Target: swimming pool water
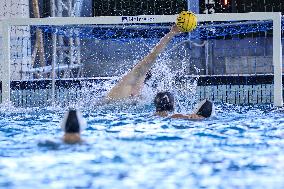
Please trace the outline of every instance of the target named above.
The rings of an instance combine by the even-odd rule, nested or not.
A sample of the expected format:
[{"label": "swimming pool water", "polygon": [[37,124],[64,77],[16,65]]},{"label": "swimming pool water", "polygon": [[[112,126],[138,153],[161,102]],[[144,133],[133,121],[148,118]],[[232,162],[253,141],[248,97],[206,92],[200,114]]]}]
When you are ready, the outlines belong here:
[{"label": "swimming pool water", "polygon": [[59,126],[65,110],[49,108],[41,109],[37,108],[9,110],[1,109],[0,116],[0,188],[139,188],[259,188],[284,188],[284,111],[268,106],[237,106],[225,104],[218,104],[215,117],[203,121],[175,120],[164,118],[157,118],[152,116],[153,107],[147,107],[145,111],[137,110],[132,112],[126,111],[118,111],[112,112],[108,109],[90,109],[82,112],[87,121],[88,126],[82,134],[85,140],[85,144],[69,145],[63,144],[60,139],[63,134]]}]

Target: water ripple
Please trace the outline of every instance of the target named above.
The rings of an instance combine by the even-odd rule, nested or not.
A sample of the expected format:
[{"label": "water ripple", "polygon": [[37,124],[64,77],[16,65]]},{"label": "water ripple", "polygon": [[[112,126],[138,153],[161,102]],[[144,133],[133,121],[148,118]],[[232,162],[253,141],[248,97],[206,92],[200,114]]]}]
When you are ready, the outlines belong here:
[{"label": "water ripple", "polygon": [[136,107],[134,112],[126,110],[112,112],[105,108],[100,108],[95,110],[89,109],[83,112],[83,116],[87,119],[88,126],[82,134],[85,141],[83,144],[73,145],[64,144],[61,140],[62,134],[59,123],[64,113],[64,109],[15,109],[11,111],[1,108],[0,114],[0,188],[155,188],[264,188],[284,188],[284,125],[283,110],[275,108],[269,105],[259,106],[236,106],[228,104],[217,104],[216,116],[202,121],[184,120],[174,120],[167,118],[159,118],[152,116],[152,106],[149,111]]}]

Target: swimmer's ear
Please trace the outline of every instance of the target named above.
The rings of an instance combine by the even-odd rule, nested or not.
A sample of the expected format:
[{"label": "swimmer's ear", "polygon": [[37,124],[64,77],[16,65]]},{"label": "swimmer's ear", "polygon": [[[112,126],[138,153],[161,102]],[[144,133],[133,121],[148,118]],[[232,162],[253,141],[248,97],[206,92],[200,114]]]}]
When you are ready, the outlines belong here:
[{"label": "swimmer's ear", "polygon": [[63,131],[65,131],[66,123],[68,118],[69,112],[68,110],[67,112],[65,112],[63,119],[60,123],[60,126]]},{"label": "swimmer's ear", "polygon": [[77,116],[80,126],[80,132],[81,132],[86,128],[87,124],[86,120],[85,120],[80,111],[77,110],[76,114],[77,112]]},{"label": "swimmer's ear", "polygon": [[215,110],[214,104],[210,101],[206,99],[202,101],[197,104],[194,109],[193,112],[194,113],[201,116],[205,118],[211,117],[214,113],[215,115],[215,111],[214,108]]}]

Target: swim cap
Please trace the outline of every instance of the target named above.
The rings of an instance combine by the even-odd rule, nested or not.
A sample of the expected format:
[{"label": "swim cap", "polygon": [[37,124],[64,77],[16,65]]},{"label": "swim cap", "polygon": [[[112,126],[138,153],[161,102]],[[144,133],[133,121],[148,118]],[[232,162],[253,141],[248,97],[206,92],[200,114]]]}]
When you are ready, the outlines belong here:
[{"label": "swim cap", "polygon": [[169,92],[158,92],[154,100],[155,108],[156,106],[156,111],[173,111],[174,109],[174,96]]},{"label": "swim cap", "polygon": [[85,127],[86,123],[85,121],[78,110],[72,109],[70,109],[65,115],[65,116],[62,123],[61,124],[61,128],[67,133],[78,133],[82,131]]},{"label": "swim cap", "polygon": [[196,114],[206,118],[210,117],[213,113],[214,109],[213,107],[213,103],[210,101],[206,99],[204,100],[197,104],[197,105],[194,111],[192,111]]}]

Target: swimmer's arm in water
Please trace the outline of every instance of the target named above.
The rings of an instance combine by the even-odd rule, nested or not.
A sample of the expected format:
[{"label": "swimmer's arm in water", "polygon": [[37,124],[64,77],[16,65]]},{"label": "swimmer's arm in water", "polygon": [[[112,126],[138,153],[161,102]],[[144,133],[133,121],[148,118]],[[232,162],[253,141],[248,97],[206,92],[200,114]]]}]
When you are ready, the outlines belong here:
[{"label": "swimmer's arm in water", "polygon": [[170,41],[176,34],[180,33],[180,31],[176,25],[175,25],[171,28],[170,32],[165,35],[160,41],[144,59],[134,66],[134,68],[121,79],[109,92],[106,97],[107,100],[115,100],[127,98],[131,96],[136,96],[140,94],[146,75],[146,74],[153,65],[155,61],[158,56],[165,48]]},{"label": "swimmer's arm in water", "polygon": [[170,118],[183,119],[202,119],[205,117],[195,114],[185,114],[187,115],[181,114],[175,114],[171,116],[170,117]]}]

